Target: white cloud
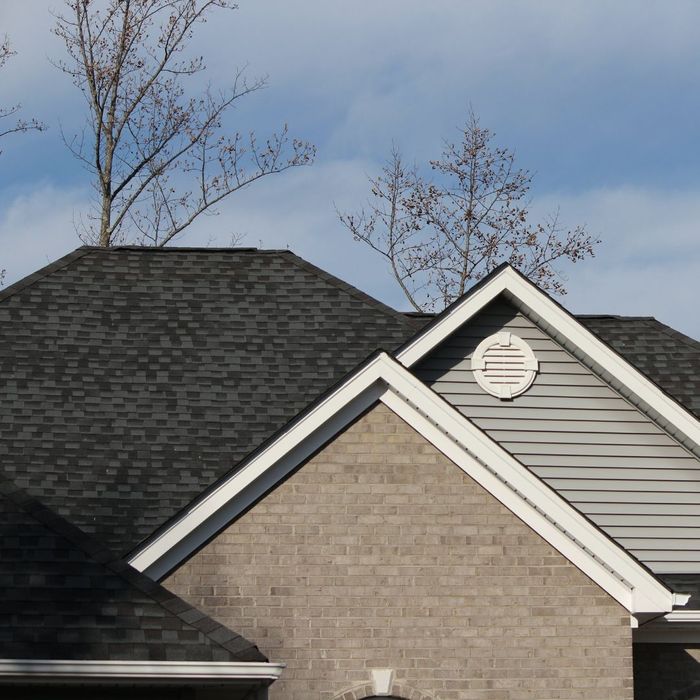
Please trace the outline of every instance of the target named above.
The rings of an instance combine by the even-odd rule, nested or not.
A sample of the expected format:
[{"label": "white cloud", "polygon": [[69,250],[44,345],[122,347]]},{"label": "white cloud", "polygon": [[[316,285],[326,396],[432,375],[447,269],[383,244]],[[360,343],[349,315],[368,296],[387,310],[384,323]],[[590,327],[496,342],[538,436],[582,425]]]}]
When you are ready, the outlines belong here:
[{"label": "white cloud", "polygon": [[581,313],[612,313],[630,315],[650,315],[696,338],[700,338],[700,315],[696,307],[700,286],[700,189],[667,191],[660,189],[626,186],[605,190],[598,190],[572,195],[550,194],[537,200],[533,213],[540,216],[560,205],[562,215],[569,225],[585,223],[589,231],[603,239],[597,257],[592,260],[567,268],[569,293],[562,302],[573,311]]},{"label": "white cloud", "polygon": [[[603,149],[587,179],[600,188],[574,191],[576,160],[561,160],[561,192],[541,193],[532,207],[541,214],[560,204],[566,222],[584,222],[605,241],[596,259],[567,269],[570,293],[563,302],[575,311],[653,315],[693,335],[700,336],[700,315],[691,307],[700,290],[699,237],[700,179],[681,168],[695,156],[693,136],[675,116],[686,109],[691,130],[696,103],[682,102],[698,88],[700,5],[693,0],[644,4],[644,12],[635,1],[574,0],[533,2],[374,0],[340,3],[324,0],[241,0],[239,12],[223,13],[198,31],[193,49],[206,55],[213,84],[225,85],[234,67],[249,60],[251,74],[270,73],[272,87],[242,102],[236,116],[242,126],[254,125],[262,135],[287,118],[293,130],[319,144],[319,162],[312,168],[265,180],[227,200],[218,217],[203,217],[181,240],[180,245],[228,244],[232,233],[245,233],[244,245],[286,247],[395,306],[406,307],[379,258],[352,240],[339,225],[332,204],[354,209],[366,196],[365,172],[374,173],[394,136],[409,157],[422,160],[438,154],[441,136],[451,136],[469,98],[507,145],[534,150],[540,170],[556,168],[558,151],[580,142],[581,151]],[[74,88],[45,59],[62,51],[52,34],[48,7],[62,6],[60,0],[32,0],[1,0],[0,22],[20,53],[1,76],[3,101],[23,101],[28,115],[60,117],[71,134],[82,103]],[[39,181],[18,195],[5,194],[0,224],[4,268],[15,278],[78,246],[72,223],[74,210],[84,209],[87,193]],[[630,166],[631,151],[614,149],[632,130],[641,154],[655,147],[643,173]],[[667,113],[650,109],[662,105],[656,92],[672,84]],[[20,150],[8,152],[0,163],[7,177]],[[22,148],[42,148],[27,138]],[[41,138],[58,138],[57,128]],[[658,167],[659,153],[669,159]],[[668,183],[641,187],[640,182]]]},{"label": "white cloud", "polygon": [[43,184],[34,189],[17,194],[10,199],[0,202],[0,247],[1,251],[0,266],[6,270],[5,285],[10,284],[71,251],[81,245],[73,226],[74,217],[87,206],[87,192],[79,189],[62,189],[49,184]]},{"label": "white cloud", "polygon": [[[585,223],[590,231],[605,239],[595,259],[564,268],[569,294],[561,300],[574,313],[611,313],[627,315],[650,315],[696,338],[700,337],[700,318],[696,306],[700,284],[700,191],[668,192],[660,190],[623,187],[571,195],[553,193],[539,198],[532,206],[533,217],[540,216],[559,205],[566,224]],[[266,179],[244,193],[238,193],[225,202],[218,216],[203,216],[178,240],[177,245],[229,245],[232,235],[244,235],[239,245],[268,248],[286,248],[398,309],[409,308],[381,258],[353,239],[337,220],[333,202],[343,211],[360,206],[367,195],[365,174],[373,168],[371,163],[363,161],[336,161]],[[81,245],[73,230],[73,217],[87,206],[87,192],[79,189],[64,190],[44,184],[33,191],[23,192],[4,204],[0,225],[1,265],[8,270],[8,284]]]}]

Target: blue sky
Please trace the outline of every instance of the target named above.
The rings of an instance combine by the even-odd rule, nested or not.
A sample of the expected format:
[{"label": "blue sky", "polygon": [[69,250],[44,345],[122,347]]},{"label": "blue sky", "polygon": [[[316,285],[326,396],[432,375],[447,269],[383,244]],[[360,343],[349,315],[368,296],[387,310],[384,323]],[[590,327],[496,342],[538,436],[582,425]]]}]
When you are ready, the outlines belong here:
[{"label": "blue sky", "polygon": [[[247,98],[232,117],[231,127],[265,133],[288,121],[292,133],[316,142],[319,157],[313,167],[269,178],[227,200],[217,216],[202,217],[177,243],[181,245],[229,244],[232,235],[244,235],[242,245],[287,248],[398,308],[408,308],[380,258],[350,238],[335,217],[334,203],[343,210],[361,205],[367,193],[365,176],[376,172],[394,139],[408,157],[421,161],[438,156],[443,138],[453,138],[470,102],[501,144],[515,149],[519,164],[536,172],[532,211],[538,217],[559,206],[565,224],[584,224],[604,241],[595,260],[560,268],[568,280],[569,294],[561,300],[572,312],[650,315],[700,338],[700,137],[700,2],[576,1],[376,0],[300,0],[241,0],[239,11],[221,13],[199,30],[192,48],[208,60],[207,78],[215,85],[227,85],[235,68],[248,63],[250,75],[269,74],[269,87]],[[1,0],[0,33],[8,34],[18,54],[0,75],[1,104],[23,102],[25,114],[47,121],[49,131],[5,140],[0,161],[0,241],[9,283],[80,245],[72,225],[89,198],[89,180],[61,143],[60,126],[69,134],[81,129],[84,105],[80,94],[47,59],[62,57],[62,46],[51,34],[51,10],[61,10],[61,0]]]}]

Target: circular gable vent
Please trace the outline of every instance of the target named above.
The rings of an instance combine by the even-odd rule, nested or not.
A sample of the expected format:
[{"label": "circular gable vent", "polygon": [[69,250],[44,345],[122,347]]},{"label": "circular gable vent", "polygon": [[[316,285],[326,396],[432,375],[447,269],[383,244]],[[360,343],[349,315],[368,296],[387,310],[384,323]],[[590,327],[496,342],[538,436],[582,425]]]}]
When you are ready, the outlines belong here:
[{"label": "circular gable vent", "polygon": [[477,382],[486,392],[503,400],[508,400],[525,392],[532,384],[538,369],[538,362],[529,346],[525,341],[509,332],[500,332],[481,341],[473,354],[471,366]]}]

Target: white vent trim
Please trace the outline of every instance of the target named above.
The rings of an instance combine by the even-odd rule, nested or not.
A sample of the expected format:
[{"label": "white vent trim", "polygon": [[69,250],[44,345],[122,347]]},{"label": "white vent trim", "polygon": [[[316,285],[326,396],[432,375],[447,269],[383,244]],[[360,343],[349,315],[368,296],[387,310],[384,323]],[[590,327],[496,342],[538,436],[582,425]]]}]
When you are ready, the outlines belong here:
[{"label": "white vent trim", "polygon": [[565,337],[593,362],[607,372],[638,400],[647,404],[648,408],[641,408],[646,412],[653,411],[669,425],[665,427],[678,439],[691,441],[696,445],[700,445],[700,421],[684,407],[665,393],[637,369],[598,338],[554,301],[524,277],[509,266],[504,266],[454,304],[398,353],[396,358],[406,367],[412,367],[501,293],[513,298],[538,317],[541,323]]},{"label": "white vent trim", "polygon": [[533,383],[539,367],[539,363],[529,345],[519,337],[504,330],[485,339],[477,347],[472,357],[471,366],[478,384],[486,392],[502,400],[510,400],[528,390]]}]

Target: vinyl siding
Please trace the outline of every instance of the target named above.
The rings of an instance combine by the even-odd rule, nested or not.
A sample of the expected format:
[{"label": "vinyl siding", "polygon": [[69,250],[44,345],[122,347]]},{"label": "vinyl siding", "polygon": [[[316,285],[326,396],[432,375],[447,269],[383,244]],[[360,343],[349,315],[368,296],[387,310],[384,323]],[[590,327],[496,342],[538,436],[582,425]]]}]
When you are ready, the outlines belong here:
[{"label": "vinyl siding", "polygon": [[[700,573],[700,462],[680,444],[506,300],[496,300],[444,342],[414,369],[418,376],[617,541],[657,573]],[[535,383],[526,393],[508,402],[486,394],[477,384],[470,368],[471,354],[484,338],[506,329],[528,342],[540,363]]]}]

